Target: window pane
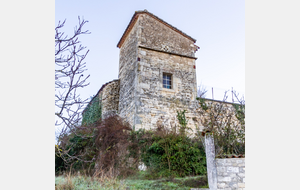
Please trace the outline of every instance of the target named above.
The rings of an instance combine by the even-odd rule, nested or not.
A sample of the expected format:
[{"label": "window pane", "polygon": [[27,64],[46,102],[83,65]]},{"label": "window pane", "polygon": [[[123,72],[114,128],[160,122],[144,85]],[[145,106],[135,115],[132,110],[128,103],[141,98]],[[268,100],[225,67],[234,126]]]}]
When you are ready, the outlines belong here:
[{"label": "window pane", "polygon": [[163,88],[171,89],[171,83],[172,85],[171,80],[172,75],[170,74],[163,73]]}]

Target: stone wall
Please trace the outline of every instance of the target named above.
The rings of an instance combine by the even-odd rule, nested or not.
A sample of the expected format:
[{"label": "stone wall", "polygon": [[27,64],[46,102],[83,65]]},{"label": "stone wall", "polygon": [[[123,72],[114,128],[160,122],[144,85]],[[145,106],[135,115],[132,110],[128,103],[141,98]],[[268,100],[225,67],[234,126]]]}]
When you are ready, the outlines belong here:
[{"label": "stone wall", "polygon": [[[195,40],[147,11],[137,11],[134,15],[130,23],[124,33],[118,45],[120,49],[119,72],[120,87],[119,106],[119,115],[126,120],[137,129],[141,128],[150,129],[154,128],[161,124],[167,127],[178,125],[177,115],[177,111],[181,111],[186,110],[186,117],[188,120],[188,127],[195,130],[198,126],[200,131],[203,129],[199,115],[199,110],[200,106],[198,101],[196,101],[197,92],[196,67],[196,57],[193,55],[198,48],[195,44]],[[171,74],[172,78],[172,89],[163,88],[163,73]]]},{"label": "stone wall", "polygon": [[[210,128],[210,122],[217,118],[219,122],[218,126],[219,127],[215,126],[217,130],[221,129],[221,123],[224,128],[228,123],[233,128],[237,130],[245,130],[241,122],[236,116],[237,110],[236,111],[236,106],[240,106],[240,104],[233,104],[233,103],[216,100],[201,98],[202,99],[198,98],[197,99],[196,104],[194,112],[195,118],[195,123],[196,123],[200,126],[199,129],[201,131],[206,130]],[[203,105],[207,106],[207,111],[203,106]],[[203,99],[205,104],[201,104],[202,101]],[[204,126],[205,126],[209,127],[205,129]]]},{"label": "stone wall", "polygon": [[217,184],[218,190],[245,190],[245,158],[228,158],[226,159],[216,159],[217,175]]},{"label": "stone wall", "polygon": [[[138,50],[138,55],[139,59],[137,72],[138,76],[137,80],[136,97],[137,97],[136,102],[137,107],[135,124],[136,128],[143,128],[150,129],[157,126],[157,124],[162,124],[168,127],[178,125],[177,115],[177,111],[187,110],[186,115],[188,122],[188,127],[195,128],[196,124],[193,118],[195,118],[195,107],[197,103],[195,102],[197,89],[196,86],[196,70],[194,69],[195,59],[180,56],[157,51],[140,47]],[[172,75],[172,89],[163,88],[163,73],[167,73]]]},{"label": "stone wall", "polygon": [[[194,54],[197,48],[194,44],[194,41],[177,32],[170,26],[155,17],[151,16],[147,13],[140,14],[134,23],[120,48],[120,62],[119,66],[120,94],[119,110],[120,116],[124,118],[137,129],[142,128],[151,129],[161,123],[167,126],[175,126],[178,122],[176,117],[178,109],[179,111],[187,110],[186,115],[189,121],[188,126],[194,128],[197,124],[195,121],[195,107],[197,103],[195,102],[197,90],[196,78],[195,59]],[[163,73],[167,73],[172,75],[172,89],[163,88]]]},{"label": "stone wall", "polygon": [[140,27],[139,45],[150,48],[167,52],[175,53],[188,56],[194,56],[196,46],[195,46],[193,41],[175,31],[170,27],[166,26],[166,24],[159,19],[156,19],[147,14],[140,15],[138,20]]},{"label": "stone wall", "polygon": [[106,84],[99,94],[100,100],[102,104],[102,119],[103,119],[108,116],[115,113],[118,113],[119,101],[119,88],[120,90],[119,80],[115,80]]},{"label": "stone wall", "polygon": [[120,86],[119,109],[119,115],[123,118],[127,120],[131,125],[134,125],[135,107],[135,94],[136,88],[137,66],[137,52],[138,36],[137,38],[138,32],[138,25],[135,25],[131,30],[125,41],[120,49],[119,62],[119,72]]}]

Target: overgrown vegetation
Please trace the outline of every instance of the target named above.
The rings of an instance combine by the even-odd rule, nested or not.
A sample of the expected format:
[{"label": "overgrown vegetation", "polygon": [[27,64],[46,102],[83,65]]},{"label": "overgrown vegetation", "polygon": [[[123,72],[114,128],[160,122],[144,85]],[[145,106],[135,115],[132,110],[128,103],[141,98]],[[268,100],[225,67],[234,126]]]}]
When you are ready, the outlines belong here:
[{"label": "overgrown vegetation", "polygon": [[[135,174],[138,170],[138,166],[143,162],[147,167],[147,174],[144,178],[151,179],[155,179],[165,177],[179,177],[199,175],[206,175],[206,162],[205,151],[200,139],[188,137],[186,132],[187,128],[187,121],[185,117],[185,110],[177,114],[180,126],[168,129],[163,126],[159,126],[154,130],[148,130],[140,129],[136,131],[131,129],[128,123],[124,122],[121,118],[115,115],[107,118],[101,121],[101,119],[94,123],[89,125],[82,125],[82,127],[77,127],[77,130],[65,136],[63,143],[56,147],[56,173],[72,170],[73,171],[80,171],[95,177],[103,175],[110,170],[114,176],[125,177]],[[63,154],[60,147],[64,147],[68,152]]]},{"label": "overgrown vegetation", "polygon": [[99,150],[95,143],[95,139],[97,132],[96,127],[95,129],[96,124],[93,126],[83,126],[74,128],[72,132],[64,135],[61,140],[59,145],[56,145],[56,150],[55,159],[61,164],[56,164],[55,170],[57,174],[70,169],[77,170],[77,171],[82,170],[88,170],[93,169],[95,165],[95,161],[98,154]]},{"label": "overgrown vegetation", "polygon": [[245,155],[245,100],[241,99],[234,93],[239,104],[226,102],[227,96],[225,92],[224,98],[222,102],[216,101],[207,100],[202,98],[197,98],[201,107],[199,113],[201,120],[202,125],[204,126],[206,131],[213,133],[215,143],[216,157],[225,157],[232,154],[239,155]]},{"label": "overgrown vegetation", "polygon": [[[94,123],[87,125],[83,125],[74,129],[71,133],[65,134],[59,145],[56,145],[56,159],[60,164],[56,164],[56,173],[69,170],[86,172],[87,174],[97,176],[111,168],[121,168],[124,155],[120,153],[126,153],[126,145],[128,141],[128,136],[131,129],[128,123],[124,122],[120,117],[114,115],[102,120],[100,119]],[[114,170],[115,175],[119,175],[121,171],[120,169]]]},{"label": "overgrown vegetation", "polygon": [[130,131],[132,130],[129,124],[116,115],[107,117],[99,126],[97,126],[96,146],[97,146],[99,150],[99,154],[96,161],[97,165],[96,164],[94,176],[103,175],[103,171],[105,173],[110,170],[113,169],[114,176],[122,176],[126,177],[126,176],[131,174],[131,170],[129,161],[126,157],[128,153],[127,154],[127,149],[129,142],[128,140]]},{"label": "overgrown vegetation", "polygon": [[91,101],[85,109],[83,113],[82,124],[85,125],[90,125],[94,123],[95,123],[101,119],[102,111],[102,105],[100,101],[100,98],[102,97],[98,97],[98,93]]},{"label": "overgrown vegetation", "polygon": [[178,112],[177,117],[180,124],[178,132],[176,127],[168,129],[163,126],[157,126],[157,129],[153,131],[146,131],[143,129],[131,132],[130,137],[129,155],[135,159],[135,161],[142,161],[147,166],[148,176],[149,179],[169,176],[179,176],[181,177],[191,175],[202,175],[206,174],[206,160],[204,148],[199,138],[192,139],[186,135],[187,125],[187,121],[185,117],[185,111]]}]

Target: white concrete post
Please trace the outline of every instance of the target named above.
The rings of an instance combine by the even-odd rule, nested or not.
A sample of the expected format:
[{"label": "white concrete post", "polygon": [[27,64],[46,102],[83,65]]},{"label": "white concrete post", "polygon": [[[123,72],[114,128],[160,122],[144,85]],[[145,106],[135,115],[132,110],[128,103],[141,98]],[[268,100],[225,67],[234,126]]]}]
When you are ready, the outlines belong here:
[{"label": "white concrete post", "polygon": [[205,149],[206,153],[207,169],[207,173],[209,189],[212,190],[217,190],[217,173],[215,157],[215,149],[213,135],[209,133],[206,133],[205,136]]}]

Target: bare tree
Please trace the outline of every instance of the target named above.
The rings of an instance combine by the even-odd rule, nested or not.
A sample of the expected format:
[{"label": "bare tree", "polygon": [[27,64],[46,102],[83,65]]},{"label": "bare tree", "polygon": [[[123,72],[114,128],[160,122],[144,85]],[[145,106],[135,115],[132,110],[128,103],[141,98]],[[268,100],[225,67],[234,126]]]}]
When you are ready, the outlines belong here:
[{"label": "bare tree", "polygon": [[80,122],[81,118],[81,113],[84,107],[88,101],[88,99],[82,100],[78,94],[77,90],[86,86],[90,84],[86,81],[90,75],[84,75],[84,71],[86,71],[86,64],[84,61],[89,51],[83,46],[79,40],[79,36],[85,34],[91,33],[87,30],[83,32],[83,27],[88,21],[82,20],[78,16],[79,25],[74,28],[74,34],[70,37],[61,32],[65,24],[66,20],[62,22],[59,21],[58,25],[55,28],[55,117],[56,115],[55,126],[60,128],[61,132],[65,132],[71,129]]},{"label": "bare tree", "polygon": [[200,105],[199,114],[201,123],[204,128],[204,131],[213,133],[215,142],[216,155],[221,156],[232,154],[245,154],[245,102],[243,98],[239,98],[237,93],[234,90],[234,94],[239,101],[239,104],[235,104],[226,102],[228,97],[226,91],[224,95],[223,101],[214,101],[202,99],[199,99]]},{"label": "bare tree", "polygon": [[207,91],[206,87],[204,87],[201,83],[198,87],[197,92],[197,97],[201,98],[205,98],[206,96],[206,94],[208,90]]}]

